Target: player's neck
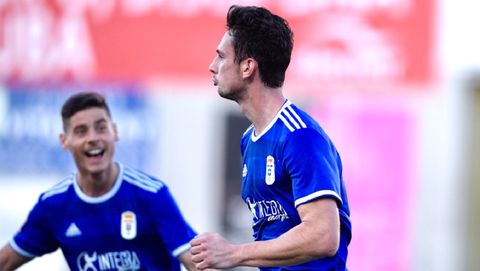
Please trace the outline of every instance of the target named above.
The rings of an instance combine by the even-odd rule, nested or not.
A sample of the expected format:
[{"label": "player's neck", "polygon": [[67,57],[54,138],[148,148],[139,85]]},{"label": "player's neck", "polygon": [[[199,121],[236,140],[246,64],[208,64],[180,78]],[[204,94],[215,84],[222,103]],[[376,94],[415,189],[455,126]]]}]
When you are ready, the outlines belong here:
[{"label": "player's neck", "polygon": [[94,173],[78,171],[77,180],[79,186],[83,193],[89,196],[94,197],[102,196],[111,190],[118,176],[119,172],[118,165],[112,163],[106,170],[99,173]]},{"label": "player's neck", "polygon": [[243,101],[240,104],[241,109],[246,118],[254,125],[255,134],[258,135],[262,133],[267,127],[275,117],[285,101],[281,88],[277,89],[264,89],[252,92],[250,94],[249,98]]}]

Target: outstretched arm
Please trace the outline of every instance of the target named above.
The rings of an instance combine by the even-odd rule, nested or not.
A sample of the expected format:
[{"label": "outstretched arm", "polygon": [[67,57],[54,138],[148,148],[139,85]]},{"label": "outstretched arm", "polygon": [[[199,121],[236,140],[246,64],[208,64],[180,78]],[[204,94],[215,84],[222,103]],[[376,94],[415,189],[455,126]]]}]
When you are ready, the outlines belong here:
[{"label": "outstretched arm", "polygon": [[335,255],[338,249],[340,240],[340,222],[337,204],[333,199],[328,198],[320,199],[301,205],[297,209],[301,219],[301,223],[276,239],[265,241],[259,241],[242,244],[232,244],[219,235],[214,233],[208,233],[197,236],[191,243],[191,247],[192,258],[199,270],[207,268],[229,268],[239,266],[275,266],[294,265],[318,258],[326,257]]},{"label": "outstretched arm", "polygon": [[6,244],[0,251],[0,271],[9,271],[14,270],[25,263],[32,259],[22,256],[13,250],[10,244]]}]

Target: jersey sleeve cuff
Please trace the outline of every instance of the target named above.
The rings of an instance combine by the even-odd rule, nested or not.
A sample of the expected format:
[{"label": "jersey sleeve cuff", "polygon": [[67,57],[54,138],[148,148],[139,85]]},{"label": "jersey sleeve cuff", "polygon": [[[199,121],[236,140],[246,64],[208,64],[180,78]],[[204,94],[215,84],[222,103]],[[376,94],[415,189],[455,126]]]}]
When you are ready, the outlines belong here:
[{"label": "jersey sleeve cuff", "polygon": [[14,239],[11,239],[9,243],[13,250],[19,254],[23,256],[29,258],[33,258],[38,256],[36,255],[31,253],[23,249],[16,243]]},{"label": "jersey sleeve cuff", "polygon": [[177,257],[184,252],[190,249],[191,247],[190,243],[186,243],[175,249],[172,253],[174,257]]},{"label": "jersey sleeve cuff", "polygon": [[329,190],[321,190],[295,200],[295,207],[297,207],[300,205],[318,198],[327,197],[332,197],[336,199],[340,204],[342,204],[342,200],[340,196],[335,191]]}]

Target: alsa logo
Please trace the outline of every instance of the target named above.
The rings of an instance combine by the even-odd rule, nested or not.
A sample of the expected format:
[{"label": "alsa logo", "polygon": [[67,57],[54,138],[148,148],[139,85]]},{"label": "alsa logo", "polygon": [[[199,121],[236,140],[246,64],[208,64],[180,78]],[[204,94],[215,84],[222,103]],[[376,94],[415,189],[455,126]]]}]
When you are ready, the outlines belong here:
[{"label": "alsa logo", "polygon": [[134,251],[127,251],[113,252],[109,252],[98,255],[96,251],[91,254],[87,252],[82,252],[77,258],[77,264],[78,270],[83,271],[96,271],[119,270],[126,270],[131,271],[140,270],[141,266],[140,261],[137,255]]}]

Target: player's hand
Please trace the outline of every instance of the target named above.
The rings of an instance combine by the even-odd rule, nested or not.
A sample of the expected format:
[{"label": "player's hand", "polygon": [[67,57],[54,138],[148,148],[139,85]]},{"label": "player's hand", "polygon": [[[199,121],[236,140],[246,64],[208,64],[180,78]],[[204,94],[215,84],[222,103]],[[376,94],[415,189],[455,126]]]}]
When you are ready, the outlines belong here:
[{"label": "player's hand", "polygon": [[192,260],[195,264],[196,268],[200,270],[204,270],[208,268],[222,269],[231,268],[236,266],[235,255],[234,251],[236,246],[230,243],[220,235],[216,233],[204,233],[194,238],[191,242],[191,247],[190,251],[192,255]]}]

